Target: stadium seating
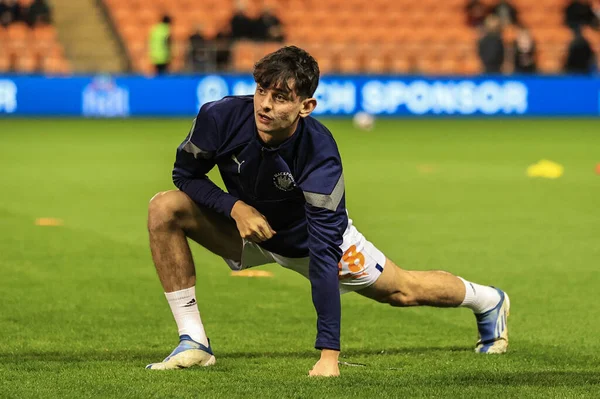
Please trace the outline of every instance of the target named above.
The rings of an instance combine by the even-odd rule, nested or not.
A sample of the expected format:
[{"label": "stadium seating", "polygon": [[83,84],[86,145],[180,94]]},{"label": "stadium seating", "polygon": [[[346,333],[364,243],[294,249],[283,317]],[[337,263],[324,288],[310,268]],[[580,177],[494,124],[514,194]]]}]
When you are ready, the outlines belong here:
[{"label": "stadium seating", "polygon": [[[0,27],[0,72],[37,73],[41,72],[51,74],[66,74],[70,72],[70,66],[65,56],[63,48],[58,39],[55,27],[51,25],[39,25],[31,28],[22,22],[16,22],[4,27]],[[26,7],[31,1],[25,0],[20,3]]]},{"label": "stadium seating", "polygon": [[[478,31],[465,24],[465,0],[368,0],[283,0],[271,3],[284,26],[287,43],[301,46],[313,53],[320,63],[323,72],[399,73],[454,74],[471,74],[482,72],[477,53]],[[147,41],[149,29],[165,12],[173,17],[174,57],[171,67],[172,72],[183,70],[187,39],[196,24],[201,23],[208,38],[214,37],[217,31],[227,25],[234,8],[234,0],[104,0],[124,42],[135,71],[151,74],[152,68],[147,57]],[[513,0],[521,20],[531,31],[537,43],[539,67],[543,73],[558,73],[561,69],[571,34],[563,24],[564,0]],[[256,59],[277,46],[269,43],[239,42],[232,47],[232,71],[250,71]],[[593,44],[596,51],[600,51],[600,35],[595,31],[586,29],[585,34]],[[516,35],[515,28],[508,27],[504,32],[505,43],[510,47]],[[248,1],[249,13],[257,15],[261,1]],[[491,6],[495,0],[484,0]]]}]

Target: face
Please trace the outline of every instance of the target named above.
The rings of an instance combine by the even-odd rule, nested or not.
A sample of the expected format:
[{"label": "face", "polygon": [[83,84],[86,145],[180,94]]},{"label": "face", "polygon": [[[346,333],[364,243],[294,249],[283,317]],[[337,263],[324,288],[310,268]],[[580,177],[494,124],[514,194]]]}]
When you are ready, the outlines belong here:
[{"label": "face", "polygon": [[255,119],[258,131],[270,135],[284,135],[293,133],[295,129],[300,117],[305,117],[309,115],[317,104],[314,98],[303,99],[296,94],[294,90],[294,86],[290,85],[291,91],[287,91],[286,88],[267,88],[257,85],[254,97],[254,103]]}]

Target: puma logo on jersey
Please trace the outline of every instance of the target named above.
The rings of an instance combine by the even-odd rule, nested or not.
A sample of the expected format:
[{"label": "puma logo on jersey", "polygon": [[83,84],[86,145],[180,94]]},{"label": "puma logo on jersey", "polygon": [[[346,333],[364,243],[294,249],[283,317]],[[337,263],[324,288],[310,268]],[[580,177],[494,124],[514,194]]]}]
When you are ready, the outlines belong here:
[{"label": "puma logo on jersey", "polygon": [[242,164],[246,161],[243,161],[239,162],[235,155],[232,155],[231,158],[238,166],[238,174],[240,173]]}]

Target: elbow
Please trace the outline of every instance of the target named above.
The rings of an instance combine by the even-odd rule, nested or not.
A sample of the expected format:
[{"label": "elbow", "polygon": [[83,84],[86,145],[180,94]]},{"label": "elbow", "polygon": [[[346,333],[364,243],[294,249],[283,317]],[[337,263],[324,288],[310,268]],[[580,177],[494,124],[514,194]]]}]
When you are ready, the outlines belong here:
[{"label": "elbow", "polygon": [[172,180],[174,184],[178,189],[182,190],[182,188],[185,184],[188,179],[187,179],[176,170],[174,170],[172,174]]}]

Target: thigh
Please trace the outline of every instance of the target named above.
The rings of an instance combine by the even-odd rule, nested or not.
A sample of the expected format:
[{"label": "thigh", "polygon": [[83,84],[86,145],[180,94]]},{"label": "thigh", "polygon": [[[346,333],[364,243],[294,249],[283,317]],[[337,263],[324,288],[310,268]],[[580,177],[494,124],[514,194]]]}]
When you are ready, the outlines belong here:
[{"label": "thigh", "polygon": [[215,254],[228,259],[239,261],[241,258],[243,242],[234,221],[208,208],[196,204],[191,198],[181,191],[177,190],[173,190],[162,194],[176,197],[176,201],[181,205],[176,208],[180,209],[181,214],[177,215],[177,219],[186,236]]},{"label": "thigh", "polygon": [[384,270],[383,271],[377,280],[371,285],[355,292],[361,295],[379,301],[381,301],[396,293],[399,289],[398,285],[402,278],[403,269],[401,269],[393,262],[386,257]]},{"label": "thigh", "polygon": [[[360,292],[376,283],[385,271],[386,258],[384,254],[380,251],[359,232],[350,222],[343,236],[343,241],[340,248],[343,254],[338,264],[338,269],[339,289],[342,294],[355,291]],[[274,261],[282,266],[297,272],[307,278],[309,278],[309,258],[288,258],[275,254],[271,253]]]}]

